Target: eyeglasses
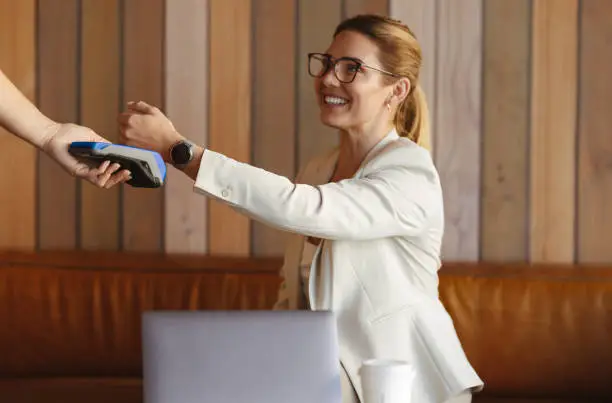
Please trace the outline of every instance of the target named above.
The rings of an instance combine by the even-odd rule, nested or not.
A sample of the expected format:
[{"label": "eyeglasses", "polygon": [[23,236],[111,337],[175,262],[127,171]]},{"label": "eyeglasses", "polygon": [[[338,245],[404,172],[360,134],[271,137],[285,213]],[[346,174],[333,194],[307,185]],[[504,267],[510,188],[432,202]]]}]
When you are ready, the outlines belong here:
[{"label": "eyeglasses", "polygon": [[344,57],[337,59],[333,59],[331,55],[319,53],[309,53],[308,58],[309,62],[308,69],[309,74],[313,77],[322,77],[332,68],[337,79],[343,83],[349,83],[353,82],[358,72],[365,68],[371,69],[393,77],[400,77],[399,75],[371,66],[366,65],[360,60],[356,58]]}]

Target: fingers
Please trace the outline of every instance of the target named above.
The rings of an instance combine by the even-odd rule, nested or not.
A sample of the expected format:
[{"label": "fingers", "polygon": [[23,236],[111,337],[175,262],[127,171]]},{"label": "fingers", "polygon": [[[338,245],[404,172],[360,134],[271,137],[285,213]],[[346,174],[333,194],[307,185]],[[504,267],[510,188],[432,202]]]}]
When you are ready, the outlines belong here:
[{"label": "fingers", "polygon": [[110,164],[110,161],[104,161],[98,168],[99,171],[101,172],[105,172],[108,168]]},{"label": "fingers", "polygon": [[154,106],[150,105],[143,101],[131,101],[127,103],[128,110],[129,110],[140,113],[149,114],[155,114],[159,113],[159,109]]},{"label": "fingers", "polygon": [[105,161],[100,165],[98,169],[91,169],[84,177],[90,181],[93,184],[101,188],[110,188],[120,183],[126,182],[131,179],[131,175],[128,170],[124,170],[117,172],[121,167],[119,164],[115,163],[111,164],[110,161]]},{"label": "fingers", "polygon": [[120,113],[118,117],[118,123],[122,126],[128,126],[133,115],[132,113],[124,112],[122,113]]},{"label": "fingers", "polygon": [[118,184],[129,181],[131,179],[131,175],[129,171],[127,170],[123,170],[111,176],[108,180],[103,186],[106,190]]},{"label": "fingers", "polygon": [[118,121],[119,125],[119,132],[120,142],[125,144],[129,141],[131,132],[134,126],[138,127],[139,123],[139,119],[142,119],[141,116],[131,113],[127,112],[119,115]]},{"label": "fingers", "polygon": [[119,143],[129,145],[135,146],[136,145],[132,142],[134,135],[134,131],[135,129],[128,124],[119,124]]},{"label": "fingers", "polygon": [[112,174],[113,174],[120,169],[120,165],[116,163],[114,163],[108,167],[104,171],[100,170],[101,174],[98,174],[98,186],[103,187],[108,183],[111,178]]}]

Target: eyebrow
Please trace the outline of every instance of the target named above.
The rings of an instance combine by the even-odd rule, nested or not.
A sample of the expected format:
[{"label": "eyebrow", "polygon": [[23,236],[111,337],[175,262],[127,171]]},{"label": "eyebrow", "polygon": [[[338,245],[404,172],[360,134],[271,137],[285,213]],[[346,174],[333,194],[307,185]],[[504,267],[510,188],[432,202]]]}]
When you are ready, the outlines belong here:
[{"label": "eyebrow", "polygon": [[328,53],[323,53],[324,55],[336,60],[351,60],[360,63],[364,65],[367,65],[367,63],[361,59],[356,57],[348,56],[343,56],[336,58],[332,55]]},{"label": "eyebrow", "polygon": [[356,61],[364,65],[368,64],[366,62],[359,58],[353,57],[344,57],[344,59],[347,59]]},{"label": "eyebrow", "polygon": [[361,67],[372,69],[381,73],[386,74],[393,77],[401,77],[401,75],[389,72],[379,67],[377,67],[370,65],[359,58],[355,57],[345,56],[343,56],[339,58],[334,58],[331,54],[327,53],[321,53],[324,55],[331,58],[331,59],[340,60],[350,60],[361,64]]}]

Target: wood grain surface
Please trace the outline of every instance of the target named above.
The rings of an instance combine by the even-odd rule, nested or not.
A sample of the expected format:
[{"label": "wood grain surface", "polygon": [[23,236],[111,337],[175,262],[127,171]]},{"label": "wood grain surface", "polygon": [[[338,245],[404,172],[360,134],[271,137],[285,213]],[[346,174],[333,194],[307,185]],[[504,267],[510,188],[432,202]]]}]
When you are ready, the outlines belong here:
[{"label": "wood grain surface", "polygon": [[[166,46],[165,69],[165,109],[177,130],[193,142],[203,146],[207,146],[209,116],[208,112],[209,100],[209,43],[209,0],[182,0],[180,1],[166,1],[166,19],[165,38]],[[167,183],[165,187],[164,224],[165,251],[169,253],[205,253],[207,249],[207,199],[193,192],[193,181],[176,169],[168,165]]]},{"label": "wood grain surface", "polygon": [[482,32],[482,2],[478,0],[466,0],[459,2],[452,0],[440,0],[438,4],[438,39],[436,83],[437,89],[436,110],[436,137],[435,160],[440,173],[445,199],[446,224],[442,252],[443,260],[466,260],[473,261],[479,259],[480,173],[481,120]]},{"label": "wood grain surface", "polygon": [[486,261],[528,261],[529,239],[528,227],[529,147],[530,43],[530,0],[489,0],[484,2],[483,99],[482,183],[481,230],[481,258]]},{"label": "wood grain surface", "polygon": [[574,258],[576,153],[577,35],[578,0],[535,0],[533,4],[532,72],[531,103],[530,164],[531,169],[530,190],[530,260],[534,262],[572,262]]},{"label": "wood grain surface", "polygon": [[579,155],[577,220],[578,224],[577,261],[587,263],[606,263],[612,261],[611,233],[612,229],[612,107],[612,81],[607,78],[612,70],[612,4],[605,0],[590,0],[581,2],[580,42],[579,111]]},{"label": "wood grain surface", "polygon": [[[0,127],[0,147],[2,154],[0,161],[0,207],[0,249],[35,250],[37,236],[36,219],[38,202],[36,196],[37,186],[36,149]],[[36,102],[36,2],[32,0],[0,0],[0,69],[30,101]],[[17,175],[15,167],[20,167]]]},{"label": "wood grain surface", "polygon": [[[284,0],[270,0],[254,2],[254,25],[253,52],[254,70],[253,93],[253,161],[254,165],[280,175],[293,179],[295,175],[296,165],[296,80],[297,2]],[[283,254],[285,243],[285,233],[260,223],[253,221],[252,238],[253,256],[276,256]]]},{"label": "wood grain surface", "polygon": [[[38,19],[38,104],[41,111],[52,119],[61,122],[77,122],[79,118],[79,75],[80,2],[76,0],[39,0],[37,9]],[[39,152],[38,171],[38,232],[38,244],[41,249],[74,249],[77,245],[77,215],[78,203],[77,180],[70,175],[46,154]]]},{"label": "wood grain surface", "polygon": [[[164,31],[164,0],[124,0],[123,19],[123,47],[122,110],[124,110],[126,102],[141,100],[163,109],[163,79]],[[122,249],[128,251],[159,251],[163,249],[163,206],[164,192],[157,189],[135,188],[124,184],[122,195]]]},{"label": "wood grain surface", "polygon": [[[112,141],[117,138],[116,116],[128,100],[146,100],[164,110],[182,134],[202,145],[236,159],[290,178],[312,158],[339,144],[336,131],[321,124],[313,84],[307,70],[307,52],[323,52],[331,45],[333,32],[343,18],[362,13],[385,13],[409,26],[422,47],[423,61],[419,82],[426,95],[431,115],[433,154],[444,190],[446,223],[442,254],[443,262],[464,261],[568,263],[606,263],[612,261],[608,239],[612,233],[612,142],[610,138],[612,90],[608,77],[612,67],[612,1],[602,0],[228,0],[65,0],[0,0],[0,67],[49,117],[88,125]],[[193,192],[193,182],[171,166],[165,188],[153,190],[134,189],[127,186],[103,191],[72,177],[31,146],[1,131],[0,187],[0,249],[75,249],[138,252],[278,257],[284,252],[284,233],[252,221],[227,207]]]},{"label": "wood grain surface", "polygon": [[[252,29],[251,9],[252,5],[250,0],[226,0],[211,2],[210,33],[211,37],[210,64],[210,121],[209,144],[211,149],[241,162],[251,163],[252,147],[251,143],[252,67],[251,53]],[[214,254],[227,255],[250,255],[250,220],[218,201],[209,200],[209,251]]]},{"label": "wood grain surface", "polygon": [[[118,139],[118,130],[117,117],[120,110],[120,87],[121,79],[120,56],[121,40],[120,0],[82,0],[80,54],[81,52],[80,75],[80,118],[82,124],[91,128],[102,136],[115,143]],[[120,206],[120,188],[101,189],[83,180],[80,187],[80,242],[80,248],[87,250],[118,250],[120,246],[119,220]]]}]

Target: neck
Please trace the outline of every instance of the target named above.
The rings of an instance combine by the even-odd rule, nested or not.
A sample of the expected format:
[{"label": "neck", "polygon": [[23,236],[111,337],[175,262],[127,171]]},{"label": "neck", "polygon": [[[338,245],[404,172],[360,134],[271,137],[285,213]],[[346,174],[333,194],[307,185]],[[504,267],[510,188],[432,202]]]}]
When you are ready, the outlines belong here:
[{"label": "neck", "polygon": [[334,176],[336,180],[344,179],[353,176],[367,155],[372,149],[377,144],[392,130],[393,125],[386,125],[368,130],[344,130],[340,131],[340,139],[338,159]]}]

